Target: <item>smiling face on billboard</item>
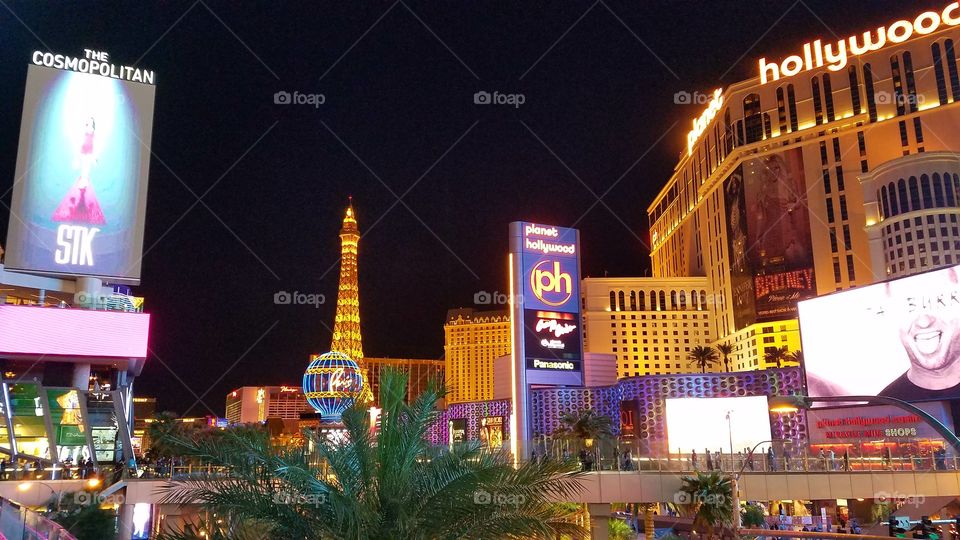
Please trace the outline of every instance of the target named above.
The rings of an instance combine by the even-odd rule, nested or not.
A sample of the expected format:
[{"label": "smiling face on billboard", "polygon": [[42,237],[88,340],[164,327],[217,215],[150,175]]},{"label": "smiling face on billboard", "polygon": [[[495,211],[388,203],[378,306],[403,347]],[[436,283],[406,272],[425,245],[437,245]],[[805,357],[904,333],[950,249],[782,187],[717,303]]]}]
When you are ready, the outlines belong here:
[{"label": "smiling face on billboard", "polygon": [[800,306],[801,328],[809,392],[811,396],[857,395],[879,395],[912,401],[960,398],[960,278],[957,266],[920,274],[801,302]]},{"label": "smiling face on billboard", "polygon": [[923,275],[926,279],[920,280],[909,278],[884,284],[887,302],[879,314],[885,315],[894,326],[911,365],[906,374],[906,381],[899,379],[884,391],[883,396],[899,386],[906,386],[905,390],[909,389],[909,383],[922,389],[941,390],[960,384],[960,307],[960,288],[955,267]]}]

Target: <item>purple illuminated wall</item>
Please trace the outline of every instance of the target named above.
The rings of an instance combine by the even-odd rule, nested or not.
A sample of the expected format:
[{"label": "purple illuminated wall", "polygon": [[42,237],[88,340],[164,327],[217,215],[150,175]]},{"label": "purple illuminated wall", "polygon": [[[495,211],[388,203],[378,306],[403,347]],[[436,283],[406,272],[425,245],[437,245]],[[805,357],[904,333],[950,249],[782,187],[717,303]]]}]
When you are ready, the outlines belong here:
[{"label": "purple illuminated wall", "polygon": [[[785,395],[803,390],[802,373],[798,367],[744,372],[647,376],[622,379],[614,386],[590,388],[555,388],[539,389],[531,391],[531,413],[534,437],[552,433],[559,425],[559,418],[563,413],[591,408],[613,419],[615,428],[619,431],[620,402],[636,399],[639,411],[635,427],[638,437],[645,442],[650,452],[667,452],[665,402],[667,398],[699,398]],[[440,444],[447,442],[448,419],[466,418],[468,422],[468,439],[477,439],[479,418],[483,416],[509,415],[509,400],[451,405],[440,417],[429,433],[431,441]],[[771,413],[771,432],[774,439],[788,439],[799,445],[807,441],[807,429],[803,414],[791,413],[785,414]]]}]

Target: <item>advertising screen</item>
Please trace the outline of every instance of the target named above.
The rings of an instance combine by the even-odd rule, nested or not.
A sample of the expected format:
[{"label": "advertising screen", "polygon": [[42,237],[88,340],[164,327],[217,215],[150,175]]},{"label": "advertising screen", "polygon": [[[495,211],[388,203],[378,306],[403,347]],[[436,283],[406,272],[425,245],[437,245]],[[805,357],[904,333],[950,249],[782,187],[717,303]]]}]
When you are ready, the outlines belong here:
[{"label": "advertising screen", "polygon": [[958,284],[959,267],[954,266],[803,301],[799,305],[801,333],[809,396],[882,395],[909,401],[952,399],[960,397],[960,288]]},{"label": "advertising screen", "polygon": [[707,448],[713,451],[723,449],[724,453],[730,452],[731,438],[734,453],[771,439],[770,416],[766,395],[746,397],[716,398],[681,398],[665,400],[668,442],[670,450],[688,453],[695,448],[698,453]]},{"label": "advertising screen", "polygon": [[0,305],[0,354],[7,355],[86,357],[147,358],[150,314],[24,306]]},{"label": "advertising screen", "polygon": [[541,369],[565,371],[580,371],[582,362],[580,347],[581,340],[580,323],[576,314],[524,309],[525,355],[528,369]]},{"label": "advertising screen", "polygon": [[57,275],[101,277],[113,281],[135,284],[139,282],[155,89],[153,85],[115,78],[125,71],[109,76],[36,65],[44,58],[35,54],[35,63],[28,68],[5,261],[7,269]]},{"label": "advertising screen", "polygon": [[582,344],[579,284],[579,251],[578,230],[525,222],[511,223],[511,251],[515,258],[512,290],[520,292],[520,302],[514,306],[514,319],[523,322],[514,334],[514,348],[519,351],[526,370],[526,384],[581,385],[583,381],[582,370]]},{"label": "advertising screen", "polygon": [[467,421],[466,419],[451,419],[449,422],[449,430],[450,444],[459,444],[466,441]]},{"label": "advertising screen", "polygon": [[796,317],[796,302],[816,295],[811,248],[810,219],[807,204],[802,149],[795,149],[750,160],[739,167],[725,180],[724,197],[727,213],[728,245],[737,329],[752,323]]}]

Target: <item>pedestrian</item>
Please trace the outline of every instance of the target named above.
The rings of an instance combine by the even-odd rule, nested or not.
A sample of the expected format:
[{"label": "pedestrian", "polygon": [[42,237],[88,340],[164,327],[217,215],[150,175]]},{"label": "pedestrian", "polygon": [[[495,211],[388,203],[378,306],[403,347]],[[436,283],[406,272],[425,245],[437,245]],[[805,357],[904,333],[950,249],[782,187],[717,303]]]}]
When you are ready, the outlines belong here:
[{"label": "pedestrian", "polygon": [[582,471],[587,471],[587,453],[585,449],[581,449],[578,456]]},{"label": "pedestrian", "polygon": [[622,469],[626,471],[633,471],[633,460],[632,455],[629,449],[626,449],[623,454],[623,465]]},{"label": "pedestrian", "polygon": [[696,471],[698,470],[698,459],[697,454],[695,449],[692,450],[691,458],[691,462],[693,470]]},{"label": "pedestrian", "polygon": [[843,457],[843,470],[849,472],[850,470],[850,463],[849,450],[845,449]]},{"label": "pedestrian", "polygon": [[783,454],[784,462],[785,467],[784,468],[785,472],[790,470],[790,461],[791,455],[789,449],[790,448],[784,448]]},{"label": "pedestrian", "polygon": [[822,447],[819,451],[818,457],[820,464],[821,471],[822,470],[827,470],[827,461],[825,453],[823,448]]},{"label": "pedestrian", "polygon": [[747,465],[750,470],[753,471],[755,470],[754,459],[754,455],[751,451],[747,456]]},{"label": "pedestrian", "polygon": [[715,461],[714,459],[716,470],[722,470],[722,456],[720,451],[715,452]]},{"label": "pedestrian", "polygon": [[772,446],[768,447],[767,456],[768,471],[776,471],[775,462],[775,457],[774,452]]},{"label": "pedestrian", "polygon": [[712,471],[714,467],[713,465],[713,461],[712,452],[707,449],[705,450],[706,460],[706,468],[708,471]]},{"label": "pedestrian", "polygon": [[6,471],[7,467],[7,463],[6,459],[0,459],[0,480],[5,480],[7,479],[7,475]]},{"label": "pedestrian", "polygon": [[829,468],[831,471],[836,470],[836,462],[835,453],[833,449],[832,448],[828,450],[828,454]]},{"label": "pedestrian", "polygon": [[42,479],[43,475],[43,466],[39,458],[38,457],[35,461],[34,466],[36,474],[36,478],[38,479]]}]

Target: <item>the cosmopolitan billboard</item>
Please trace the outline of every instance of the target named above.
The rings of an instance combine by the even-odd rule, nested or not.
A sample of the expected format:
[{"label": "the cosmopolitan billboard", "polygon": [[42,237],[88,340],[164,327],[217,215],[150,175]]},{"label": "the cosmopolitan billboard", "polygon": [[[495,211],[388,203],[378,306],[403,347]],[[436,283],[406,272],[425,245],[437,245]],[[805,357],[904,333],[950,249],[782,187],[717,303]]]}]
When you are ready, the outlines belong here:
[{"label": "the cosmopolitan billboard", "polygon": [[799,304],[801,333],[809,396],[880,395],[911,401],[955,399],[960,396],[960,267],[955,266],[811,299]]},{"label": "the cosmopolitan billboard", "polygon": [[139,282],[155,89],[153,72],[110,63],[106,53],[87,50],[81,59],[36,51],[28,68],[5,261],[7,269],[55,275],[102,277],[112,282],[135,283]]},{"label": "the cosmopolitan billboard", "polygon": [[806,192],[801,148],[797,148],[744,162],[724,182],[724,198],[727,211],[727,231],[729,259],[736,328],[741,328],[752,323],[796,317],[796,302],[816,295],[811,247],[810,220],[805,197]]},{"label": "the cosmopolitan billboard", "polygon": [[526,371],[526,384],[539,384],[583,385],[582,368],[583,349],[582,345],[579,282],[579,245],[578,230],[524,222],[511,223],[511,252],[514,258],[514,291],[519,292],[523,306],[515,306],[515,325],[522,325],[522,332],[516,332],[514,346],[519,351]]}]

